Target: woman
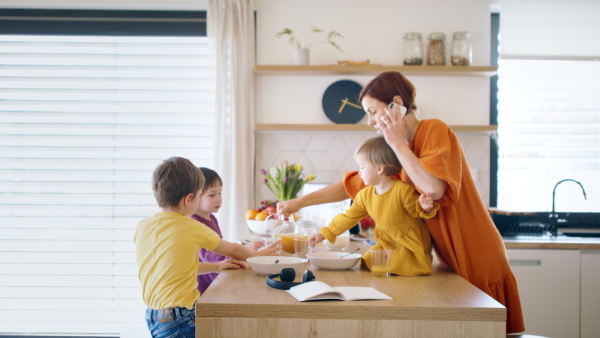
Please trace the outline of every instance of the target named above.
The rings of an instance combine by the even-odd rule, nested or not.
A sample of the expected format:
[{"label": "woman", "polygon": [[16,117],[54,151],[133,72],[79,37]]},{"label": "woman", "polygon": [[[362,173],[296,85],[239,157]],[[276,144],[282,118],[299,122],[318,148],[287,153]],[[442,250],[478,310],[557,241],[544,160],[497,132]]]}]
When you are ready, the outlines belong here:
[{"label": "woman", "polygon": [[[507,308],[507,334],[525,331],[516,281],[509,265],[503,241],[491,218],[472,178],[465,155],[456,134],[442,121],[434,119],[420,121],[415,115],[416,88],[399,72],[387,72],[379,75],[366,86],[361,93],[359,99],[368,116],[368,123],[383,135],[403,166],[399,179],[414,186],[420,193],[429,194],[441,206],[436,217],[425,221],[431,233],[436,253],[440,260],[448,265],[457,273]],[[365,186],[357,172],[347,172],[342,182],[335,183],[305,196],[278,204],[278,211],[286,215],[307,206],[338,201],[353,197]],[[398,105],[405,107],[407,112],[403,119]],[[387,108],[392,101],[396,104],[395,112]]]}]

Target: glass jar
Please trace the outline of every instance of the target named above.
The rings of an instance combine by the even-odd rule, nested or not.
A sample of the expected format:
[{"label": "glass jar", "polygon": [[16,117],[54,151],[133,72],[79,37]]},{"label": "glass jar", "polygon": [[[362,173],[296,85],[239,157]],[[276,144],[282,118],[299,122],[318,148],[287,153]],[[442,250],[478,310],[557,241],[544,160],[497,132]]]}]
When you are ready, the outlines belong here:
[{"label": "glass jar", "polygon": [[469,33],[464,31],[459,32],[455,32],[453,35],[453,39],[451,47],[451,64],[455,66],[469,66],[472,61],[472,50]]},{"label": "glass jar", "polygon": [[437,32],[435,33],[430,33],[428,39],[429,41],[427,51],[427,65],[446,65],[445,48],[445,38],[446,38],[444,33]]},{"label": "glass jar", "polygon": [[404,65],[422,65],[423,61],[423,53],[422,38],[420,33],[416,32],[409,32],[404,35]]},{"label": "glass jar", "polygon": [[272,233],[274,238],[279,238],[282,240],[281,245],[283,250],[288,253],[293,254],[295,253],[294,238],[308,238],[306,231],[297,223],[294,221],[292,215],[288,218],[279,218]]}]

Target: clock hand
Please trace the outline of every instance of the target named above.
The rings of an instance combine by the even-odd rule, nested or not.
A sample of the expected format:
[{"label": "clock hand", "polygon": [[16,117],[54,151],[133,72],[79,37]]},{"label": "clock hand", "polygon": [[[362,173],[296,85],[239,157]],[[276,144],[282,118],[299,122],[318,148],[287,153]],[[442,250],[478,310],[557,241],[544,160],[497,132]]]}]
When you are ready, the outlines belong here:
[{"label": "clock hand", "polygon": [[[346,103],[352,106],[357,108],[362,109],[362,106],[360,106],[351,102],[347,101],[349,102]],[[348,100],[347,98],[346,100]]]},{"label": "clock hand", "polygon": [[341,113],[346,104],[349,103],[348,100],[348,98],[343,99],[345,100],[341,100],[343,104],[341,106],[338,111],[338,113]]}]

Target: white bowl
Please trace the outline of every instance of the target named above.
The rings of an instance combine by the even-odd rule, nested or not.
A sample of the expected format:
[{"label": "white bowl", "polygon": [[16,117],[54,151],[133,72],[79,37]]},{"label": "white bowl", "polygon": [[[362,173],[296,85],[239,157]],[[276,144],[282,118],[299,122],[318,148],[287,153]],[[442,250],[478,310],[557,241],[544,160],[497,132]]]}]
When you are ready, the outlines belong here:
[{"label": "white bowl", "polygon": [[303,268],[305,263],[302,258],[283,256],[257,256],[246,259],[247,261],[255,272],[262,275],[275,274],[280,273],[281,269],[286,268],[294,268],[296,272],[296,275],[300,275],[303,271]]},{"label": "white bowl", "polygon": [[[355,253],[342,252],[332,251],[321,251],[308,254],[307,253],[307,257],[310,263],[320,269],[331,270],[344,270],[349,269],[353,267],[358,263],[362,256],[362,255]],[[348,256],[341,257],[345,255]]]},{"label": "white bowl", "polygon": [[247,220],[246,219],[247,224],[251,231],[257,234],[262,235],[268,235],[265,231],[265,221]]}]

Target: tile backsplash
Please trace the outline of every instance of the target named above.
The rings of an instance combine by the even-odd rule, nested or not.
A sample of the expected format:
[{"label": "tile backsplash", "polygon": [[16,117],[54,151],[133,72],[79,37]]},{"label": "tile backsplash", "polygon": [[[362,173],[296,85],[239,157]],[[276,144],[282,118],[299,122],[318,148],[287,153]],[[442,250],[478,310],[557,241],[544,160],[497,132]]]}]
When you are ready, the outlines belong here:
[{"label": "tile backsplash", "polygon": [[[256,134],[256,167],[255,174],[256,186],[255,201],[257,205],[262,200],[276,198],[263,182],[263,177],[259,170],[277,165],[286,160],[290,163],[295,163],[303,165],[305,175],[312,174],[316,176],[314,183],[330,184],[341,180],[345,171],[358,170],[354,157],[355,149],[365,140],[374,136],[373,132],[303,132],[275,131],[261,132]],[[457,133],[467,157],[468,163],[480,193],[486,205],[489,206],[490,175],[490,136],[486,133],[465,133]]]}]

